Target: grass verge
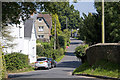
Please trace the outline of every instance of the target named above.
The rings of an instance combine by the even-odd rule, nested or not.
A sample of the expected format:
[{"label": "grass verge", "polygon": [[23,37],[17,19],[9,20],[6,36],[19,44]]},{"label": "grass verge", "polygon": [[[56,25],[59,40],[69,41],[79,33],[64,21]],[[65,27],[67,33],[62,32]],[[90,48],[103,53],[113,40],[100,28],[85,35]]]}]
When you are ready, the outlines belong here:
[{"label": "grass verge", "polygon": [[103,76],[115,78],[120,78],[120,65],[118,64],[113,63],[105,61],[100,61],[95,64],[91,66],[87,63],[87,62],[83,64],[77,68],[73,71],[73,74],[86,74],[98,76]]},{"label": "grass verge", "polygon": [[61,61],[65,55],[64,55],[60,56],[60,57],[56,59],[57,63]]},{"label": "grass verge", "polygon": [[34,71],[34,68],[30,66],[30,67],[25,68],[17,70],[8,71],[8,73],[18,73],[25,72]]}]

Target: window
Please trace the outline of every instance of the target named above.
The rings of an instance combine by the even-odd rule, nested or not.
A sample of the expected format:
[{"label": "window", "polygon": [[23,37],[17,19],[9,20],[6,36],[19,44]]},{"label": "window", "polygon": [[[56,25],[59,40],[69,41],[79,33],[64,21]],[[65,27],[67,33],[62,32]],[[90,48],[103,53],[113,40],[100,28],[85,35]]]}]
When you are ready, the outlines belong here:
[{"label": "window", "polygon": [[44,35],[38,35],[39,38],[44,38]]},{"label": "window", "polygon": [[41,22],[42,20],[42,18],[38,18],[38,21]]},{"label": "window", "polygon": [[38,58],[37,61],[45,61],[47,59],[45,58]]},{"label": "window", "polygon": [[21,28],[23,27],[19,26],[19,37],[22,38],[22,35],[21,31],[22,29]]},{"label": "window", "polygon": [[43,31],[43,26],[39,26],[38,29],[38,31]]}]

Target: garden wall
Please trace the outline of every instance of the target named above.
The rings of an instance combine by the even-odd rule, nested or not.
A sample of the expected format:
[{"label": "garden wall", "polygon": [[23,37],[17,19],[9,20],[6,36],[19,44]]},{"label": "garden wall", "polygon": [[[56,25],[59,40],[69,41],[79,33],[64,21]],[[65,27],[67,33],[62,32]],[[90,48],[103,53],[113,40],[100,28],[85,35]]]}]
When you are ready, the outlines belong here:
[{"label": "garden wall", "polygon": [[116,63],[120,64],[120,43],[103,43],[105,44],[100,43],[92,46],[91,46],[86,50],[87,58],[88,63],[91,65],[100,60],[106,60]]}]

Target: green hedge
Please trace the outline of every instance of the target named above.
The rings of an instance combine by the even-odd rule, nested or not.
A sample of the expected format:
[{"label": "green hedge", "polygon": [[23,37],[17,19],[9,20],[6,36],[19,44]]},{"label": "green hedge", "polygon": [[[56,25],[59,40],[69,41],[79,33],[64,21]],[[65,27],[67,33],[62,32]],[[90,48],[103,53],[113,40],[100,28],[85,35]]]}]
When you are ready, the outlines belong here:
[{"label": "green hedge", "polygon": [[7,70],[9,71],[22,69],[30,66],[28,65],[29,63],[29,61],[28,56],[21,53],[12,53],[10,54],[5,55],[6,67]]},{"label": "green hedge", "polygon": [[43,45],[37,45],[37,55],[42,57],[42,56],[51,58],[55,59],[63,55],[64,53],[64,49],[62,48],[54,50],[53,48],[47,48],[45,49]]},{"label": "green hedge", "polygon": [[86,45],[81,45],[76,48],[74,54],[78,57],[76,58],[82,59],[82,63],[84,63],[85,62],[87,57],[86,56],[86,48],[88,48],[88,47],[87,43]]}]

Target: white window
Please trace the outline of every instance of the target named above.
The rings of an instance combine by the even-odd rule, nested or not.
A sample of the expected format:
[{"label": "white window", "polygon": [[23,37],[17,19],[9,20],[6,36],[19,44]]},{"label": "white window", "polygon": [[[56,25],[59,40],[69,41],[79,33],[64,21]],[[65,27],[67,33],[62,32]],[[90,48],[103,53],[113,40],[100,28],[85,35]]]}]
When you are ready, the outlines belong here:
[{"label": "white window", "polygon": [[44,38],[44,35],[38,35],[39,38]]},{"label": "white window", "polygon": [[38,31],[43,31],[43,26],[39,26],[38,29]]},{"label": "white window", "polygon": [[22,30],[21,32],[22,28],[21,25],[20,27],[19,25],[19,37],[22,38]]}]

